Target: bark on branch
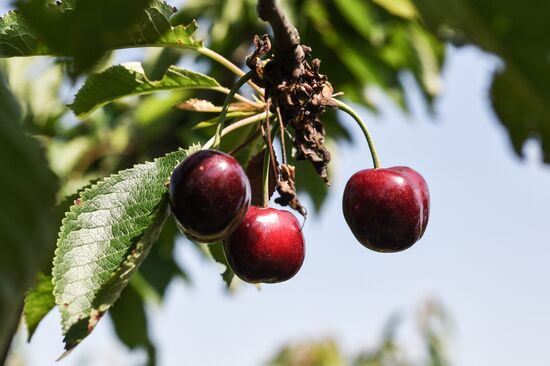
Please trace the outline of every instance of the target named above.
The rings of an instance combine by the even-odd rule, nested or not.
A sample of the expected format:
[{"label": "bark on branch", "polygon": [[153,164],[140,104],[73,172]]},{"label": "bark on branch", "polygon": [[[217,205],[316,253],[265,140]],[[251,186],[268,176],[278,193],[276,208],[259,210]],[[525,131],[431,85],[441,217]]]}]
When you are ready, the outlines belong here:
[{"label": "bark on branch", "polygon": [[292,25],[277,0],[258,0],[258,4],[257,9],[259,17],[270,24],[274,34],[274,52],[277,60],[287,73],[297,80],[304,72],[304,67],[303,62],[306,56],[306,52],[302,46],[298,30]]}]

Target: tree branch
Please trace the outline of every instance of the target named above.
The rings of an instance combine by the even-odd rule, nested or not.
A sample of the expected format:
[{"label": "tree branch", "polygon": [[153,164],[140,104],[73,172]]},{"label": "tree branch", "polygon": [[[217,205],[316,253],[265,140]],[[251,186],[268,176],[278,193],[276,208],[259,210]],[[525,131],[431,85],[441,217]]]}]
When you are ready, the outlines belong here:
[{"label": "tree branch", "polygon": [[259,17],[270,24],[274,34],[274,50],[275,56],[283,69],[294,78],[299,78],[304,72],[303,62],[306,56],[306,52],[302,46],[298,30],[292,25],[277,0],[258,0],[258,4],[257,9]]}]

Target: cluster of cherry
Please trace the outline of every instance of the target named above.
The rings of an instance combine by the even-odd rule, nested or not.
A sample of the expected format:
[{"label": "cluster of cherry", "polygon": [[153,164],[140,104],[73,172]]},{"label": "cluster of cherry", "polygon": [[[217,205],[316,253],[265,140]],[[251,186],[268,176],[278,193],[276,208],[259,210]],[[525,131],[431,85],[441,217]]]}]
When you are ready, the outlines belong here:
[{"label": "cluster of cherry", "polygon": [[[212,243],[222,241],[225,256],[231,268],[238,277],[249,283],[273,283],[285,281],[293,277],[302,265],[305,253],[304,239],[300,225],[295,216],[290,212],[269,207],[250,206],[251,192],[250,183],[243,169],[233,157],[217,150],[202,150],[191,155],[177,166],[170,179],[169,193],[172,212],[180,229],[191,239],[200,243]],[[380,252],[395,252],[409,248],[423,235],[428,221],[429,211],[429,195],[426,183],[417,172],[407,167],[363,169],[352,176],[346,186],[343,198],[343,210],[346,221],[359,242],[370,249]]]}]

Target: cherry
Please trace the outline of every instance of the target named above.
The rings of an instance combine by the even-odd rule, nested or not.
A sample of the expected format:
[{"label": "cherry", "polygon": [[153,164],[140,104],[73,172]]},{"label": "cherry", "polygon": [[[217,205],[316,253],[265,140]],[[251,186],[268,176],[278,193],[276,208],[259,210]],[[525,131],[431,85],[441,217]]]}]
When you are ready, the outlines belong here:
[{"label": "cherry", "polygon": [[396,252],[404,250],[410,247],[421,238],[427,226],[429,215],[429,193],[427,185],[422,176],[413,169],[406,167],[393,167],[389,168],[364,169],[354,174],[348,181],[344,191],[343,202],[343,212],[347,223],[357,240],[367,248],[380,252]]},{"label": "cherry", "polygon": [[271,208],[262,208],[251,205],[244,219],[239,226],[224,242],[224,252],[229,265],[238,277],[249,283],[275,283],[285,281],[293,277],[298,271],[302,265],[305,253],[304,240],[299,223],[295,216],[290,212]]},{"label": "cherry", "polygon": [[189,156],[175,168],[170,179],[169,192],[171,208],[178,225],[187,236],[194,240],[205,243],[211,243],[225,238],[237,227],[245,215],[250,203],[250,186],[247,176],[237,161],[231,156],[216,150],[201,150]]}]

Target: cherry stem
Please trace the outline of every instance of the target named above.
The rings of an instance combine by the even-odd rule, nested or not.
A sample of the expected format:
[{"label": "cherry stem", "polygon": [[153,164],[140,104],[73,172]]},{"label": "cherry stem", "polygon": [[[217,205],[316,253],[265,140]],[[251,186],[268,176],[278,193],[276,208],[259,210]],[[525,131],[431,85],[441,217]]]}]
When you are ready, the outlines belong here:
[{"label": "cherry stem", "polygon": [[371,154],[373,163],[375,168],[380,168],[381,166],[377,151],[375,147],[374,141],[366,125],[362,120],[356,111],[349,106],[343,102],[334,98],[331,98],[336,104],[339,109],[345,112],[353,118],[357,123],[363,132],[368,144]]},{"label": "cherry stem", "polygon": [[283,165],[287,165],[286,151],[285,140],[285,129],[283,121],[281,112],[278,101],[276,101],[276,108],[277,116],[279,124],[280,132],[281,147],[282,161]]},{"label": "cherry stem", "polygon": [[[242,102],[247,104],[256,109],[263,109],[264,107],[263,103],[261,102],[255,102],[237,93],[235,93],[234,98],[235,99]],[[228,94],[230,93],[230,89],[225,87],[215,87],[213,88],[204,88],[207,90],[213,90],[227,95]]]},{"label": "cherry stem", "polygon": [[265,208],[269,206],[269,183],[270,161],[270,153],[268,148],[267,147],[264,155],[263,168],[263,207]]},{"label": "cherry stem", "polygon": [[222,110],[220,114],[218,126],[216,131],[215,138],[214,147],[219,147],[221,140],[221,132],[224,127],[225,122],[228,109],[232,100],[237,93],[238,90],[248,81],[252,78],[255,73],[251,71],[241,77],[231,89],[227,95],[224,102]]},{"label": "cherry stem", "polygon": [[270,104],[271,98],[268,98],[266,102],[266,114],[265,125],[266,125],[265,132],[266,142],[270,155],[271,165],[273,172],[275,178],[276,176],[277,185],[279,182],[279,174],[275,152],[274,152],[271,134],[272,133],[271,129],[269,116],[270,114],[269,110],[270,108]]},{"label": "cherry stem", "polygon": [[[201,54],[208,57],[224,66],[236,75],[242,77],[246,74],[241,69],[229,60],[223,56],[212,50],[206,47],[200,47],[196,50]],[[257,95],[264,96],[264,90],[250,80],[246,80],[252,88],[259,94]]]},{"label": "cherry stem", "polygon": [[[265,119],[267,115],[263,112],[253,116],[240,120],[230,125],[222,130],[220,135],[222,137],[235,130],[252,124],[256,123]],[[212,148],[215,144],[216,136],[214,136],[204,144],[202,148],[204,150]]]}]

